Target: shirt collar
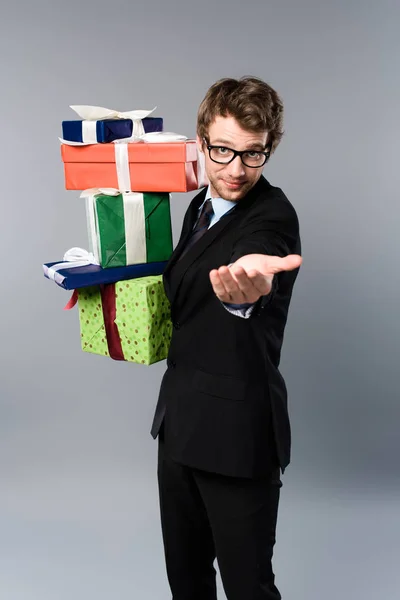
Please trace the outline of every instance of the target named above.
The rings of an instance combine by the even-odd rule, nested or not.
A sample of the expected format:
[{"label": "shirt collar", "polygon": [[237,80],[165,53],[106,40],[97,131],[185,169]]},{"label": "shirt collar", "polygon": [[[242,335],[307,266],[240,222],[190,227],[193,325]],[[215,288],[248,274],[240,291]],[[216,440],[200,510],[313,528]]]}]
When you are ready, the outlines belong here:
[{"label": "shirt collar", "polygon": [[211,199],[214,212],[216,219],[220,218],[227,212],[236,206],[236,202],[229,201],[219,197],[212,197],[210,191],[210,186],[208,186],[204,202],[203,201],[202,206],[206,200]]}]

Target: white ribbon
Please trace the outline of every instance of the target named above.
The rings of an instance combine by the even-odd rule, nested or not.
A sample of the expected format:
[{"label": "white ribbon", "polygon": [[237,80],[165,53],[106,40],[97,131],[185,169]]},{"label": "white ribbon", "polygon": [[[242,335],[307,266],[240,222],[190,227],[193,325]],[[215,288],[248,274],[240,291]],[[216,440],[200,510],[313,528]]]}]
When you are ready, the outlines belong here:
[{"label": "white ribbon", "polygon": [[210,183],[206,174],[205,165],[205,159],[204,152],[200,151],[197,146],[197,182],[198,188],[204,187]]},{"label": "white ribbon", "polygon": [[82,141],[88,144],[93,144],[97,143],[97,121],[82,121]]},{"label": "white ribbon", "polygon": [[140,120],[147,117],[155,111],[156,107],[151,110],[135,110],[122,112],[102,107],[87,105],[71,105],[70,108],[76,112],[83,120],[93,121],[109,119],[132,119],[133,121]]},{"label": "white ribbon", "polygon": [[143,122],[142,120],[134,120],[133,123],[132,133],[130,137],[131,138],[126,138],[126,141],[135,141],[136,139],[141,137],[145,132]]},{"label": "white ribbon", "polygon": [[121,193],[118,189],[114,188],[89,188],[81,192],[80,197],[81,198],[86,198],[94,195],[98,195],[101,194],[115,196]]},{"label": "white ribbon", "polygon": [[131,191],[131,185],[130,170],[129,159],[128,146],[127,141],[123,143],[115,143],[114,148],[116,167],[118,185],[118,189],[122,191],[122,192]]},{"label": "white ribbon", "polygon": [[[134,134],[129,138],[118,139],[111,143],[117,144],[124,143],[136,143],[140,142],[151,143],[168,143],[190,141],[186,136],[172,132],[152,132],[150,133],[142,133],[139,135]],[[60,141],[64,144],[72,146],[81,146],[93,144],[98,142],[75,142],[59,138]],[[142,122],[139,122],[137,126],[143,127]]]},{"label": "white ribbon", "polygon": [[96,210],[95,195],[89,195],[85,197],[86,211],[87,228],[89,243],[89,250],[93,255],[96,261],[100,263],[100,254],[99,239],[97,233],[97,225]]},{"label": "white ribbon", "polygon": [[67,269],[90,265],[91,264],[99,265],[94,256],[93,253],[79,247],[73,247],[65,252],[63,259],[63,262],[57,263],[49,267],[43,266],[44,271],[48,278],[55,281],[57,271],[64,269]]},{"label": "white ribbon", "polygon": [[123,193],[124,216],[125,226],[126,258],[126,265],[147,263],[146,235],[144,201],[143,193],[131,192]]},{"label": "white ribbon", "polygon": [[98,233],[98,223],[97,218],[95,197],[98,195],[117,196],[122,192],[114,188],[91,188],[83,191],[80,195],[80,197],[85,199],[86,209],[86,213],[87,229],[89,241],[89,247],[90,251],[94,256],[95,260],[100,264],[100,241]]},{"label": "white ribbon", "polygon": [[147,143],[162,143],[181,142],[189,140],[186,136],[172,132],[152,132],[148,133],[145,133],[139,137],[141,140]]},{"label": "white ribbon", "polygon": [[[118,184],[118,189],[123,192],[132,191],[131,187],[130,168],[128,148],[128,142],[125,140],[116,140],[114,143],[116,168]],[[155,132],[154,133],[144,134],[141,138],[144,142],[157,143],[183,142],[189,139],[185,136],[171,132]]]}]

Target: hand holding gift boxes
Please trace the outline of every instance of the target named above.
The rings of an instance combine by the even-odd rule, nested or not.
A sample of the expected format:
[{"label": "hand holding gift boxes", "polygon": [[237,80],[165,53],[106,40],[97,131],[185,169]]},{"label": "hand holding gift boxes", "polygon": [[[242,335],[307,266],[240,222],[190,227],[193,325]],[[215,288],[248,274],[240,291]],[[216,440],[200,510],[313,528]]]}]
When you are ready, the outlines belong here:
[{"label": "hand holding gift boxes", "polygon": [[62,156],[64,163],[66,189],[84,190],[81,196],[85,199],[90,252],[79,248],[73,248],[65,253],[63,262],[43,264],[44,275],[62,287],[76,290],[66,308],[71,308],[78,300],[82,350],[89,352],[148,365],[167,357],[172,328],[169,303],[164,291],[161,274],[172,251],[172,240],[169,193],[195,190],[205,185],[204,170],[194,141],[180,135],[162,132],[163,119],[148,117],[152,111],[133,111],[122,113],[99,107],[85,106],[72,106],[83,120],[63,122]]}]

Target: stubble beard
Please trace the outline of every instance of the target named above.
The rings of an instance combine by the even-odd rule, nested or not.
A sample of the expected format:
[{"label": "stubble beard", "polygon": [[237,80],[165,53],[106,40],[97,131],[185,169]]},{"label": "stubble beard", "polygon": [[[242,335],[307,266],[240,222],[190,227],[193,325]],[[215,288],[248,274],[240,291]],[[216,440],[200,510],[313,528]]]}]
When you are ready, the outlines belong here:
[{"label": "stubble beard", "polygon": [[232,190],[225,186],[221,180],[216,177],[210,178],[209,176],[209,180],[212,187],[218,195],[220,197],[226,200],[234,202],[241,200],[254,186],[256,182],[244,182],[242,186],[237,190]]}]

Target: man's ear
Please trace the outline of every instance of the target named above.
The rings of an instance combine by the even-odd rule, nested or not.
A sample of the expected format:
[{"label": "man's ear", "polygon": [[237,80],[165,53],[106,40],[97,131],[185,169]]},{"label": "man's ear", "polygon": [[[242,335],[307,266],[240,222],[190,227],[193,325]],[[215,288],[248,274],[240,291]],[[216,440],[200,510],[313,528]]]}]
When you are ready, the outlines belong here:
[{"label": "man's ear", "polygon": [[204,140],[201,140],[199,136],[197,134],[196,136],[197,146],[199,151],[204,153]]}]

